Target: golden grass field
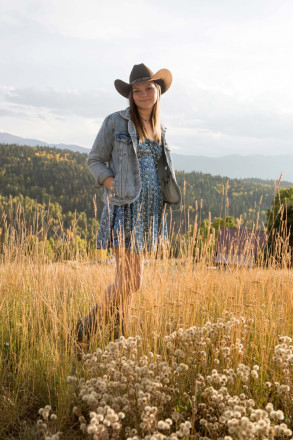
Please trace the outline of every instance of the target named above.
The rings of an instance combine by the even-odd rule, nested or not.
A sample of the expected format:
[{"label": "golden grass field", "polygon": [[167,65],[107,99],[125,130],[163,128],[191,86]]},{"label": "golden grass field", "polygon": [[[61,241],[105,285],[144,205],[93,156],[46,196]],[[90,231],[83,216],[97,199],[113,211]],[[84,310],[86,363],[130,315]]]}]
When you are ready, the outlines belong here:
[{"label": "golden grass field", "polygon": [[[57,431],[62,431],[61,439],[106,438],[161,439],[165,438],[206,439],[252,439],[291,438],[293,426],[293,349],[290,339],[283,340],[283,346],[274,354],[275,347],[280,343],[279,337],[293,337],[293,273],[291,269],[249,268],[208,269],[208,261],[194,264],[188,256],[175,259],[151,259],[145,267],[143,287],[134,295],[129,314],[126,338],[137,335],[141,337],[139,349],[132,354],[121,344],[119,350],[139,365],[125,382],[120,391],[119,384],[108,385],[113,373],[119,383],[119,376],[100,360],[101,353],[78,362],[73,331],[79,318],[88,312],[98,299],[103,290],[114,278],[114,265],[93,260],[56,262],[45,262],[41,259],[20,256],[0,264],[0,345],[0,440],[12,439],[31,440],[42,438],[58,439]],[[129,403],[124,406],[125,418],[114,427],[115,415],[110,415],[99,430],[95,414],[102,413],[106,403],[111,403],[116,391],[129,396]],[[157,372],[157,378],[161,377],[167,400],[150,390],[150,394],[140,399],[133,389],[145,393],[143,379],[137,377],[140,362]],[[107,396],[97,396],[98,402],[88,402],[82,378],[90,378],[94,374],[96,378],[105,376]],[[38,410],[50,405],[58,420],[51,420],[42,427]],[[101,333],[91,344],[92,353],[98,348],[104,350],[107,342]],[[118,368],[117,354],[107,354],[109,363]],[[76,377],[77,392],[67,381],[67,376]],[[71,412],[75,405],[75,413],[82,412],[84,419],[79,419]],[[184,331],[197,325],[192,337]],[[174,333],[172,341],[163,338],[182,328],[178,333]],[[226,399],[222,386],[227,388],[231,397]],[[240,364],[249,367],[242,375]],[[225,325],[234,316],[238,321]],[[275,412],[266,406],[272,402]],[[213,326],[220,317],[222,324]],[[144,370],[148,378],[154,375]],[[183,366],[178,368],[180,356]],[[138,384],[131,389],[133,380]]]}]

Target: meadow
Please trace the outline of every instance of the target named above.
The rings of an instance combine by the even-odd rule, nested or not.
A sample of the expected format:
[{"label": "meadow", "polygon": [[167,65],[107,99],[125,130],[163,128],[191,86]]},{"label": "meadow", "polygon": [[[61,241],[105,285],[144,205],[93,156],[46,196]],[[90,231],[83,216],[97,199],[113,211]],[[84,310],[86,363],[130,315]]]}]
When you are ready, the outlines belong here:
[{"label": "meadow", "polygon": [[[114,278],[114,266],[110,260],[98,259],[92,254],[73,252],[71,258],[54,260],[48,256],[44,241],[31,239],[27,230],[16,233],[12,226],[9,238],[2,247],[0,270],[0,436],[1,440],[70,439],[130,439],[135,440],[192,439],[197,440],[220,439],[292,439],[293,421],[293,298],[292,294],[293,276],[291,265],[265,264],[261,261],[255,267],[213,267],[210,242],[206,242],[198,259],[196,245],[182,241],[175,257],[167,250],[159,256],[150,255],[144,270],[144,282],[140,291],[134,294],[128,317],[125,338],[109,342],[109,333],[104,325],[91,341],[90,348],[82,359],[78,359],[74,329],[79,318],[85,315],[98,300],[104,289]],[[68,241],[64,241],[64,246],[68,258]]]}]

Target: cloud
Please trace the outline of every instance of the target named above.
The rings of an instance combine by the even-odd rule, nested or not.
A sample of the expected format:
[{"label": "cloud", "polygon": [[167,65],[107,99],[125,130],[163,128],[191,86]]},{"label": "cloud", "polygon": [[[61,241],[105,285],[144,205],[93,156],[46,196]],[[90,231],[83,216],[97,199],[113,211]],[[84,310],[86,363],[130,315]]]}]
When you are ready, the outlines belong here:
[{"label": "cloud", "polygon": [[[269,151],[272,155],[278,148],[284,152],[290,152],[293,129],[293,113],[289,107],[278,108],[264,96],[260,95],[257,99],[243,99],[234,93],[216,89],[211,89],[198,85],[197,87],[181,86],[169,91],[162,98],[162,119],[168,128],[168,141],[186,153],[193,151],[192,145],[196,144],[201,154],[227,154],[233,152],[234,148],[238,151],[254,153],[257,149],[263,152]],[[75,136],[79,136],[79,126],[89,124],[92,128],[91,134],[89,133],[87,142],[83,141],[82,145],[89,145],[90,137],[97,128],[97,122],[103,120],[107,114],[111,113],[127,106],[127,100],[121,101],[116,91],[108,92],[104,90],[61,90],[49,88],[21,88],[2,86],[0,90],[2,116],[11,116],[25,119],[42,120],[54,125],[56,123],[63,132],[68,132],[66,125],[73,120],[83,120],[83,124],[71,127],[74,136],[66,142],[76,143]]]},{"label": "cloud", "polygon": [[230,154],[239,154],[243,155],[254,154],[272,155],[287,154],[292,154],[292,143],[290,140],[268,139],[265,142],[263,139],[240,136],[231,136],[223,134],[216,134],[211,132],[199,133],[201,132],[183,133],[175,131],[171,128],[168,132],[168,140],[170,146],[176,145],[176,153],[180,154],[209,156],[214,157],[224,156]]},{"label": "cloud", "polygon": [[[226,135],[237,138],[239,137],[261,139],[265,142],[268,139],[272,138],[282,140],[291,140],[293,136],[293,113],[290,106],[286,109],[281,105],[273,100],[269,101],[266,96],[261,95],[257,97],[249,99],[245,99],[237,94],[232,92],[215,89],[210,89],[200,86],[186,87],[177,87],[176,91],[170,96],[163,98],[163,105],[166,115],[166,123],[171,125],[176,130],[181,130],[181,133],[185,131],[187,135],[194,134],[209,133],[220,136]],[[283,103],[286,102],[284,95],[284,100],[279,100]]]},{"label": "cloud", "polygon": [[[24,3],[20,0],[11,0],[9,5],[7,5],[3,12],[9,23],[23,27],[23,23],[28,22],[34,23],[54,34],[79,40],[91,40],[107,42],[119,39],[123,41],[127,39],[136,40],[146,33],[158,32],[158,20],[160,19],[160,29],[166,32],[173,33],[174,27],[179,25],[184,26],[184,16],[180,21],[177,14],[174,15],[170,14],[169,8],[159,8],[157,3],[153,1],[124,0],[122,4],[120,0],[113,0],[110,2],[107,0],[87,0],[86,3],[79,1],[72,2],[71,0],[51,0],[50,2],[43,0],[36,2],[32,0],[28,0]],[[161,20],[162,14],[169,19]]]},{"label": "cloud", "polygon": [[48,110],[39,108],[37,109],[27,107],[25,115],[21,118],[16,114],[2,115],[0,119],[0,129],[5,132],[21,137],[39,139],[46,142],[56,144],[60,143],[69,144],[74,144],[89,148],[91,147],[102,122],[103,118],[86,118],[74,115],[66,115],[59,117],[49,112]]},{"label": "cloud", "polygon": [[[21,118],[26,116],[26,113],[24,112],[19,111],[16,109],[11,109],[3,107],[2,109],[0,106],[0,117],[4,117],[5,116],[10,117],[8,116],[17,117],[21,117]],[[0,105],[1,107],[1,102]]]},{"label": "cloud", "polygon": [[[293,113],[289,111],[282,111],[267,103],[262,97],[252,100],[242,100],[237,95],[216,90],[211,90],[197,86],[192,88],[178,88],[168,97],[163,96],[162,100],[163,114],[168,125],[172,126],[173,130],[188,135],[209,133],[214,136],[227,135],[233,137],[257,138],[264,139],[272,138],[279,139],[292,139],[293,133]],[[67,115],[89,118],[103,118],[108,114],[121,108],[118,99],[116,91],[94,90],[67,90],[31,88],[0,87],[0,94],[6,103],[6,112],[12,113],[24,116],[26,107],[33,108],[37,111],[38,108],[46,109],[51,114],[61,118]],[[123,105],[127,105],[126,99]]]},{"label": "cloud", "polygon": [[80,116],[87,118],[93,118],[104,117],[109,113],[113,112],[116,102],[116,94],[100,90],[60,90],[47,88],[43,89],[39,88],[24,88],[8,87],[2,86],[0,89],[0,95],[5,102],[9,105],[13,105],[9,110],[11,113],[13,108],[18,111],[27,107],[36,108],[42,108],[57,116],[71,115]]}]

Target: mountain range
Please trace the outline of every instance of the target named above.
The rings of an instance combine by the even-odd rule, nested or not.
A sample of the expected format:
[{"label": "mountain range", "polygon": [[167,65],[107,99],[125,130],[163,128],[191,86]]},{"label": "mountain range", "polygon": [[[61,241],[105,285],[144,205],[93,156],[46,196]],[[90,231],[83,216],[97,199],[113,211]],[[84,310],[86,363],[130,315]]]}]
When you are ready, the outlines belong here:
[{"label": "mountain range", "polygon": [[[190,172],[194,171],[233,178],[253,178],[278,180],[282,172],[282,179],[293,183],[293,155],[281,155],[269,156],[256,154],[254,155],[240,155],[236,154],[218,157],[213,157],[190,155],[181,155],[173,152],[172,156],[176,170]],[[58,144],[49,143],[35,139],[24,138],[7,133],[2,132],[0,135],[0,143],[33,146],[40,146],[55,147],[61,149],[67,149],[88,154],[90,149],[76,145]]]},{"label": "mountain range", "polygon": [[293,182],[293,155],[285,155],[267,156],[258,154],[245,156],[236,154],[219,157],[191,156],[180,155],[173,153],[172,155],[174,162],[175,169],[188,172],[197,171],[214,175],[225,176],[232,178],[254,178],[274,180],[279,180],[281,173],[283,181]]},{"label": "mountain range", "polygon": [[74,144],[70,145],[65,144],[61,143],[60,144],[48,143],[40,140],[28,138],[24,138],[4,132],[0,132],[0,143],[5,144],[9,144],[24,145],[33,147],[34,146],[55,147],[61,149],[68,149],[72,151],[76,151],[82,153],[88,153],[89,149]]}]

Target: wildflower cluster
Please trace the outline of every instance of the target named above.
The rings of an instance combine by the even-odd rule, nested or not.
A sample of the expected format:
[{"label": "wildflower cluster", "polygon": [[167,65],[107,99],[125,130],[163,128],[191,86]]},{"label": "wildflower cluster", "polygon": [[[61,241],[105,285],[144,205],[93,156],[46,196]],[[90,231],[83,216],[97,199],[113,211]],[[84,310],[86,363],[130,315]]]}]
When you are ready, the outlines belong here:
[{"label": "wildflower cluster", "polygon": [[273,360],[279,368],[280,379],[277,381],[272,381],[272,383],[267,383],[267,385],[271,390],[277,394],[278,398],[281,398],[282,403],[284,407],[288,408],[290,413],[289,420],[293,425],[293,349],[292,338],[286,336],[279,337],[279,344],[275,345]]},{"label": "wildflower cluster", "polygon": [[[81,402],[80,406],[74,408],[74,413],[79,416],[81,430],[92,435],[94,439],[105,438],[137,438],[138,433],[143,433],[144,437],[169,430],[173,423],[171,418],[161,418],[164,408],[168,407],[172,399],[173,389],[170,385],[173,372],[167,362],[162,361],[161,356],[155,356],[151,353],[147,356],[142,356],[140,352],[141,339],[137,336],[126,339],[121,337],[119,341],[109,343],[104,352],[99,348],[94,354],[84,356],[84,358],[90,378],[86,381],[82,378],[79,382],[79,388],[78,397]],[[89,410],[89,418],[83,415],[84,403]],[[184,424],[179,430],[181,432],[187,429]],[[69,382],[73,382],[72,377]],[[162,434],[164,438],[168,438]]]},{"label": "wildflower cluster", "polygon": [[[249,330],[251,322],[226,316],[214,323],[207,322],[203,327],[194,326],[186,330],[180,329],[165,338],[162,353],[167,352],[164,357],[151,353],[143,354],[140,337],[121,338],[115,342],[111,342],[106,348],[84,356],[87,379],[68,378],[69,382],[75,384],[77,404],[73,409],[74,414],[78,417],[81,431],[95,440],[125,439],[130,440],[174,440],[178,439],[211,440],[250,440],[292,438],[292,431],[287,427],[288,422],[283,412],[268,403],[265,409],[257,408],[252,396],[256,385],[260,387],[260,368],[256,364],[252,368],[239,361],[243,358],[243,347],[241,339]],[[243,333],[239,339],[239,327]]]},{"label": "wildflower cluster", "polygon": [[291,338],[287,336],[283,336],[279,338],[280,344],[278,344],[275,348],[274,355],[274,359],[279,365],[281,367],[285,369],[291,369],[292,372],[293,370],[293,351],[292,338]]},{"label": "wildflower cluster", "polygon": [[56,429],[55,422],[57,418],[56,414],[52,413],[50,405],[46,405],[44,408],[40,408],[39,410],[39,414],[42,418],[37,421],[37,426],[40,432],[42,432],[45,437],[45,440],[59,440],[60,436],[61,436],[62,432],[52,433],[52,429],[54,430]]}]

